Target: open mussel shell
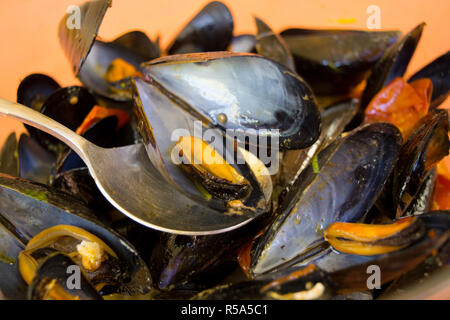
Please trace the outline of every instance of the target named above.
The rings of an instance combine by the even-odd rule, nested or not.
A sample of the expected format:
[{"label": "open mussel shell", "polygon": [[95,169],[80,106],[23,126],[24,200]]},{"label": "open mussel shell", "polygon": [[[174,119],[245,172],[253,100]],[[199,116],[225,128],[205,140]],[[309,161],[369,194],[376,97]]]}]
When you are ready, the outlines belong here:
[{"label": "open mussel shell", "polygon": [[148,56],[142,56],[131,50],[115,42],[104,42],[96,39],[91,50],[79,72],[78,76],[83,85],[96,93],[109,98],[120,101],[132,100],[129,84],[131,79],[127,78],[115,82],[109,82],[106,77],[108,70],[115,59],[120,59],[129,64],[137,70],[142,62],[147,61]]},{"label": "open mussel shell", "polygon": [[358,255],[341,253],[337,254],[332,252],[315,263],[321,268],[330,273],[334,285],[339,291],[344,292],[358,291],[367,289],[367,268],[371,265],[379,266],[381,273],[380,283],[383,284],[395,279],[409,271],[415,268],[428,257],[433,256],[437,259],[436,253],[448,241],[450,234],[450,213],[447,211],[435,211],[420,215],[416,218],[425,226],[425,231],[420,239],[413,241],[405,248],[395,251],[383,254],[371,256],[362,256]]},{"label": "open mussel shell", "polygon": [[401,134],[395,126],[387,123],[376,123],[362,127],[341,139],[336,140],[318,155],[318,161],[319,171],[315,173],[311,165],[302,172],[281,203],[277,210],[278,214],[274,222],[254,244],[251,251],[250,273],[256,275],[288,267],[300,261],[317,250],[321,251],[323,247],[322,234],[325,229],[335,221],[361,221],[374,203],[382,189],[397,159],[401,143]]},{"label": "open mussel shell", "polygon": [[239,282],[232,284],[221,285],[201,292],[192,299],[199,300],[218,300],[220,299],[231,300],[315,300],[330,299],[333,295],[329,276],[318,268],[312,265],[299,268],[293,268],[273,273],[248,281]]},{"label": "open mussel shell", "polygon": [[148,37],[144,32],[135,30],[126,33],[120,36],[114,40],[112,42],[122,47],[126,48],[147,61],[154,59],[162,55],[159,46],[159,39],[156,40],[156,42],[151,41]]},{"label": "open mussel shell", "polygon": [[430,108],[436,108],[445,101],[449,94],[450,86],[450,51],[449,51],[437,58],[410,77],[409,82],[424,78],[428,78],[432,81],[433,85],[432,97],[431,98]]},{"label": "open mussel shell", "polygon": [[408,207],[416,196],[427,174],[440,159],[449,154],[450,143],[448,137],[448,131],[449,125],[448,118],[448,114],[446,110],[436,110],[430,112],[423,118],[419,122],[415,127],[414,131],[403,145],[400,152],[399,159],[392,176],[383,193],[377,202],[377,206],[383,211],[389,214],[391,218],[399,217],[403,215]]},{"label": "open mussel shell", "polygon": [[281,149],[296,149],[308,147],[318,138],[320,131],[320,115],[316,106],[314,97],[308,85],[302,79],[285,67],[271,60],[257,55],[226,52],[177,55],[165,57],[143,64],[143,71],[145,80],[155,85],[182,108],[198,119],[223,130],[227,129],[242,130],[247,134],[252,130],[265,130],[265,135],[270,138],[279,139],[279,145]]},{"label": "open mussel shell", "polygon": [[49,183],[49,181],[56,158],[53,154],[40,145],[36,140],[26,134],[22,134],[19,140],[18,149],[19,165],[20,177],[29,180],[45,184]]},{"label": "open mussel shell", "polygon": [[250,34],[240,34],[242,35],[235,36],[232,38],[230,44],[228,48],[228,51],[230,51],[238,53],[256,53],[256,38],[254,35]]},{"label": "open mussel shell", "polygon": [[362,94],[361,101],[360,110],[352,122],[349,127],[354,128],[362,122],[364,118],[364,111],[374,96],[384,87],[397,77],[402,77],[405,72],[414,53],[422,34],[425,23],[422,23],[401,38],[384,52],[380,59],[376,63],[371,70],[371,73],[367,80],[367,83]]},{"label": "open mussel shell", "polygon": [[26,298],[26,286],[19,273],[17,266],[18,255],[25,247],[29,240],[42,231],[56,225],[70,225],[79,227],[97,236],[107,244],[127,266],[130,277],[129,282],[122,284],[118,291],[130,294],[145,293],[149,291],[151,286],[151,278],[147,267],[131,244],[115,232],[101,225],[94,217],[94,213],[87,208],[81,201],[59,190],[18,178],[13,178],[1,175],[0,180],[0,231],[4,236],[0,237],[0,250],[2,257],[0,264],[1,271],[0,276],[0,288],[6,298],[13,297],[21,299]]},{"label": "open mussel shell", "polygon": [[18,143],[15,132],[13,132],[8,135],[1,149],[0,154],[0,172],[15,177],[19,177],[19,170],[18,147]]},{"label": "open mussel shell", "polygon": [[233,18],[228,8],[222,3],[218,1],[214,1],[207,4],[182,30],[167,48],[166,51],[169,55],[185,53],[189,53],[215,51],[225,51],[232,37],[234,25]]},{"label": "open mussel shell", "polygon": [[271,59],[280,63],[284,65],[292,71],[295,72],[295,66],[293,58],[291,53],[289,49],[284,41],[279,34],[275,33],[266,23],[259,18],[255,16],[255,23],[257,27],[256,44],[256,51],[261,55]]},{"label": "open mussel shell", "polygon": [[102,21],[107,9],[111,6],[112,0],[97,0],[87,2],[78,7],[80,11],[80,18],[81,23],[77,26],[72,13],[68,12],[61,20],[59,24],[58,31],[59,41],[72,67],[74,74],[78,74],[93,44]]},{"label": "open mussel shell", "polygon": [[17,102],[21,104],[29,107],[37,111],[40,111],[46,99],[56,90],[60,89],[60,85],[52,78],[44,74],[35,73],[27,76],[26,78],[22,80],[18,88],[17,93]]},{"label": "open mussel shell", "polygon": [[345,94],[358,85],[365,77],[366,73],[380,58],[388,47],[396,41],[400,34],[396,31],[381,31],[371,32],[355,30],[325,30],[303,29],[287,29],[280,34],[293,55],[298,74],[308,82],[316,95]]},{"label": "open mussel shell", "polygon": [[[43,114],[59,122],[68,128],[74,131],[81,125],[83,121],[94,105],[96,105],[96,99],[89,92],[86,88],[78,86],[72,86],[59,89],[49,96],[44,103],[40,111]],[[67,147],[64,143],[52,136],[42,131],[35,128],[29,127],[28,130],[31,136],[37,140],[41,145],[49,151],[57,155],[63,152]]]},{"label": "open mussel shell", "polygon": [[85,277],[83,273],[79,272],[79,278],[77,283],[73,281],[73,286],[67,286],[71,281],[72,273],[67,271],[77,265],[69,256],[59,253],[50,256],[40,264],[36,270],[36,274],[28,290],[28,299],[33,300],[102,300],[101,296]]},{"label": "open mussel shell", "polygon": [[160,54],[159,44],[154,44],[142,31],[133,31],[123,34],[111,42],[107,42],[96,40],[98,30],[108,7],[111,6],[111,0],[99,0],[84,3],[80,8],[81,19],[82,23],[77,29],[71,25],[72,18],[68,13],[61,21],[59,27],[59,36],[60,42],[73,68],[74,73],[87,88],[97,94],[119,101],[126,101],[131,99],[130,84],[130,79],[127,77],[110,83],[107,78],[107,73],[113,61],[119,59],[137,71],[141,62],[157,58]]},{"label": "open mussel shell", "polygon": [[[146,147],[150,159],[161,175],[172,185],[175,190],[188,196],[198,202],[220,211],[228,211],[227,206],[223,199],[206,199],[193,182],[193,177],[182,171],[180,165],[175,162],[177,154],[174,147],[179,139],[187,136],[203,138],[204,134],[211,134],[210,139],[215,139],[215,143],[224,149],[220,150],[213,145],[209,145],[227,161],[224,165],[228,166],[237,172],[251,183],[251,192],[243,201],[244,205],[249,208],[257,215],[268,210],[268,204],[272,190],[270,177],[264,164],[249,152],[240,149],[236,151],[240,158],[236,160],[229,155],[223,156],[227,153],[234,152],[233,142],[228,141],[222,145],[223,134],[217,129],[213,129],[203,132],[205,128],[199,120],[178,106],[176,102],[170,99],[170,95],[167,95],[157,87],[140,79],[135,79],[135,102],[137,106],[140,128]],[[245,208],[243,212],[249,211]],[[232,162],[227,160],[232,158]]]}]

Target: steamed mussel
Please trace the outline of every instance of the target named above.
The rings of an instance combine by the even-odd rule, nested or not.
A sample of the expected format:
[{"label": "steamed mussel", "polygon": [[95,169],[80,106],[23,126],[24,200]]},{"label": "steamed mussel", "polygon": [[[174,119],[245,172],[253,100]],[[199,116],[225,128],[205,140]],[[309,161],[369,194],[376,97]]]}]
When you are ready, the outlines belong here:
[{"label": "steamed mussel", "polygon": [[[10,134],[0,151],[0,299],[73,300],[118,299],[254,299],[269,300],[372,299],[389,295],[429,273],[448,268],[450,225],[449,117],[446,109],[439,108],[449,94],[449,55],[447,51],[407,79],[403,78],[425,26],[424,22],[405,35],[397,31],[376,31],[292,28],[280,32],[255,16],[255,34],[235,34],[232,11],[218,0],[204,5],[162,51],[159,36],[153,41],[142,31],[129,31],[111,41],[105,41],[96,34],[112,0],[96,0],[80,5],[83,24],[79,29],[66,28],[67,15],[61,20],[58,31],[60,43],[80,84],[63,87],[49,75],[34,72],[22,80],[17,91],[17,102],[56,120],[98,146],[109,149],[138,143],[150,169],[137,174],[151,176],[148,188],[154,196],[145,202],[129,200],[147,204],[149,214],[168,217],[192,231],[177,234],[151,229],[124,216],[102,195],[84,161],[64,143],[41,131],[27,126],[27,134]],[[381,269],[380,288],[368,288],[368,269],[376,265]],[[221,223],[221,234],[212,234],[204,229],[204,221]],[[79,272],[76,287],[69,286],[73,272]]]}]

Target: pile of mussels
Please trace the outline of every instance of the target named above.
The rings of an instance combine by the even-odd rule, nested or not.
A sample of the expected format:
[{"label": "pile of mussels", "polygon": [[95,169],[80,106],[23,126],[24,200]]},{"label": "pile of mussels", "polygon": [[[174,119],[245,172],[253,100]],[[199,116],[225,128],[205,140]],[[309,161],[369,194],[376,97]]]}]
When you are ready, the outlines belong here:
[{"label": "pile of mussels", "polygon": [[[61,87],[55,79],[43,74],[32,74],[23,79],[17,91],[17,101],[61,123],[97,145],[107,148],[144,143],[162,179],[171,179],[174,200],[180,193],[211,206],[225,204],[234,210],[222,214],[238,214],[241,207],[259,214],[249,223],[234,230],[215,235],[192,236],[171,234],[149,229],[122,215],[102,196],[82,159],[62,142],[30,126],[18,140],[13,132],[2,147],[0,158],[0,295],[4,299],[263,299],[370,299],[379,297],[418,277],[448,265],[450,224],[448,185],[450,177],[441,167],[441,160],[449,154],[448,111],[437,107],[448,97],[450,82],[450,54],[445,53],[406,80],[402,79],[426,24],[422,23],[406,34],[396,31],[288,29],[276,34],[263,20],[255,18],[257,34],[233,35],[233,18],[228,8],[220,2],[209,2],[182,30],[166,49],[161,51],[158,40],[152,41],[141,31],[130,31],[109,42],[97,39],[97,31],[112,0],[96,0],[80,5],[81,29],[69,28],[69,13],[60,21],[59,40],[82,86]],[[212,146],[193,135],[193,121],[218,132],[227,142],[227,129],[265,130],[267,138],[276,138],[278,170],[268,179],[259,179],[248,163],[238,166],[224,162],[221,166],[197,164],[191,142],[200,143],[202,151]],[[169,161],[168,155],[176,143],[185,162],[179,166]],[[188,133],[174,144],[169,135],[180,127]],[[380,268],[380,278],[370,286],[371,265]],[[255,147],[268,148],[267,141],[260,135]],[[249,201],[254,193],[264,195],[257,201]],[[253,142],[239,141],[245,150]]]}]

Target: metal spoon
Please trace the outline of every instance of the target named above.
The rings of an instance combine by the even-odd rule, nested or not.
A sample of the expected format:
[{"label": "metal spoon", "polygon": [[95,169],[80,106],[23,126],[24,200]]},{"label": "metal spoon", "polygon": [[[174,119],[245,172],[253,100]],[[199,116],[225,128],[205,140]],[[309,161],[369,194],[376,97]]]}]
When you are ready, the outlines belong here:
[{"label": "metal spoon", "polygon": [[[143,144],[137,144],[123,147],[106,149],[93,144],[61,124],[40,113],[22,105],[5,100],[0,97],[0,114],[12,118],[19,120],[46,132],[62,141],[78,154],[86,164],[99,189],[107,200],[125,215],[139,223],[154,229],[171,233],[189,235],[202,235],[215,234],[235,229],[251,221],[256,216],[244,215],[228,215],[199,205],[181,193],[174,197],[173,187],[159,174],[149,159]],[[179,208],[180,203],[184,204],[186,208]]]}]

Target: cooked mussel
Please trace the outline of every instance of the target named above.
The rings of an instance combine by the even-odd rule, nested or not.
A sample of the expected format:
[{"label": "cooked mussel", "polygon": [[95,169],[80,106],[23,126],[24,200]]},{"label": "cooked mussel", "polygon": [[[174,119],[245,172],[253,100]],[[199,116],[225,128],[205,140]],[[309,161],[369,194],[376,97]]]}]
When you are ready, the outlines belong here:
[{"label": "cooked mussel", "polygon": [[[49,228],[59,225],[68,225],[76,228],[80,228],[101,239],[115,252],[121,264],[123,263],[127,271],[128,277],[119,278],[123,280],[116,286],[103,287],[105,292],[122,292],[130,295],[149,292],[151,285],[151,278],[147,267],[131,244],[125,239],[110,229],[101,225],[95,217],[94,213],[79,200],[63,192],[53,188],[18,178],[13,178],[0,175],[0,232],[4,235],[0,239],[0,250],[10,263],[0,263],[1,272],[0,281],[0,287],[6,297],[14,297],[22,299],[26,297],[26,285],[21,276],[17,267],[19,253],[25,249],[28,243],[36,243],[30,239],[41,232],[48,233]],[[99,282],[107,280],[103,278]]]},{"label": "cooked mussel", "polygon": [[449,94],[450,86],[450,52],[447,52],[434,60],[410,77],[409,82],[424,78],[429,78],[433,84],[433,88],[430,107],[432,108],[436,108],[442,103],[443,103]]},{"label": "cooked mussel", "polygon": [[[361,227],[368,230],[364,234],[364,238],[373,244],[379,242],[377,246],[367,245],[372,248],[377,247],[379,248],[371,253],[380,253],[369,256],[365,255],[341,253],[337,254],[332,252],[316,262],[319,267],[329,272],[335,286],[342,292],[358,291],[367,289],[367,269],[371,264],[380,267],[381,273],[380,284],[384,284],[398,277],[415,268],[428,257],[438,259],[438,249],[449,250],[443,245],[448,242],[450,234],[450,217],[449,212],[435,211],[415,217],[402,218],[391,224],[385,225],[366,225]],[[384,235],[380,232],[369,233],[369,230],[374,228],[385,231]],[[346,227],[350,231],[346,234],[350,236],[358,228]],[[390,250],[396,247],[396,249],[383,254],[387,246]],[[367,250],[355,251],[366,255]],[[349,248],[355,241],[350,241]]]},{"label": "cooked mussel", "polygon": [[[74,131],[80,126],[87,115],[90,111],[97,103],[94,97],[86,88],[78,86],[71,86],[56,90],[44,102],[40,110],[41,113],[59,122]],[[45,148],[55,154],[61,154],[67,147],[64,143],[52,136],[35,128],[28,127],[30,128],[28,130],[31,136]]]},{"label": "cooked mussel", "polygon": [[390,83],[394,79],[398,77],[402,77],[405,72],[414,53],[422,34],[425,23],[422,23],[417,26],[407,34],[402,37],[398,40],[390,47],[385,51],[376,63],[371,70],[371,73],[367,80],[367,83],[362,94],[361,99],[360,111],[349,126],[353,128],[360,124],[364,118],[364,111],[372,99],[382,88]]},{"label": "cooked mussel", "polygon": [[174,147],[183,159],[180,165],[187,174],[191,176],[206,189],[206,191],[218,198],[226,200],[235,200],[245,198],[249,194],[251,186],[249,182],[232,166],[228,164],[224,158],[212,147],[203,140],[190,136],[184,136],[178,140]]},{"label": "cooked mussel", "polygon": [[21,252],[18,257],[19,269],[24,280],[30,285],[36,273],[36,269],[40,262],[47,258],[51,254],[57,252],[70,256],[73,261],[82,269],[84,274],[90,282],[99,291],[105,286],[111,286],[120,287],[122,283],[129,280],[127,266],[121,263],[116,253],[105,243],[101,239],[90,233],[80,228],[68,225],[57,225],[44,230],[32,238],[27,244],[24,251]]},{"label": "cooked mussel", "polygon": [[228,8],[222,3],[218,1],[214,1],[207,4],[182,30],[167,48],[166,51],[169,55],[187,53],[215,51],[225,51],[232,37],[234,25],[233,18]]},{"label": "cooked mussel", "polygon": [[[185,195],[198,203],[222,212],[227,212],[239,215],[246,213],[258,215],[268,210],[272,187],[268,170],[261,161],[252,154],[239,147],[236,149],[233,141],[226,142],[220,131],[216,129],[207,128],[196,118],[178,106],[177,101],[171,100],[171,96],[166,94],[157,87],[140,79],[135,79],[135,97],[141,133],[146,144],[147,152],[153,165],[171,186],[174,192]],[[188,137],[194,137],[199,146],[194,152],[201,152],[204,146],[219,157],[212,157],[212,169],[220,174],[211,179],[211,171],[206,170],[205,163],[192,165],[193,160],[187,162],[191,164],[186,166],[186,161],[182,157],[192,155],[190,148],[185,152],[180,153],[181,149],[176,147],[178,141],[190,141]],[[182,171],[182,167],[192,170],[195,166],[197,174],[193,176]],[[225,172],[230,173],[234,172],[235,176],[230,178],[229,183],[221,175]],[[221,158],[222,165],[217,166],[214,162]],[[203,191],[209,188],[215,196],[211,197],[211,193]],[[196,158],[202,162],[202,157],[197,154]],[[236,195],[229,198],[230,192]],[[243,199],[229,200],[238,197]],[[236,154],[238,159],[233,158]],[[181,202],[181,197],[177,197]]]},{"label": "cooked mussel", "polygon": [[[70,18],[67,13],[60,22],[58,32],[61,45],[73,68],[74,73],[87,88],[95,93],[115,100],[124,101],[131,99],[130,78],[139,74],[139,63],[158,57],[160,53],[159,46],[151,41],[142,31],[132,31],[122,35],[110,42],[106,42],[96,39],[97,33],[107,9],[111,6],[111,0],[85,2],[80,8],[82,23],[79,28],[69,28],[67,22]],[[111,74],[122,75],[122,78],[111,77]]]},{"label": "cooked mussel", "polygon": [[50,76],[43,74],[35,73],[29,75],[21,81],[17,91],[17,102],[21,104],[25,105],[35,110],[40,111],[46,99],[56,90],[60,89],[60,85],[52,78]]},{"label": "cooked mussel", "polygon": [[388,47],[396,41],[400,34],[396,31],[384,31],[372,32],[353,30],[325,30],[303,29],[287,29],[280,34],[293,55],[298,74],[308,82],[316,95],[324,95],[347,94],[365,78],[366,74],[380,58]]},{"label": "cooked mussel", "polygon": [[368,225],[360,223],[355,223],[335,222],[324,232],[324,237],[336,250],[346,253],[364,255],[373,255],[386,253],[399,250],[419,239],[424,235],[425,229],[421,220],[415,217],[407,217],[398,220],[391,224],[379,225]]},{"label": "cooked mussel", "polygon": [[324,247],[321,240],[323,231],[335,221],[361,221],[375,201],[397,160],[401,143],[401,137],[397,128],[387,123],[378,123],[361,127],[345,137],[336,141],[318,154],[318,162],[319,170],[315,172],[311,165],[301,173],[285,197],[277,210],[278,215],[273,223],[255,243],[251,250],[250,273],[256,275],[287,267],[300,261],[316,251],[321,251]]},{"label": "cooked mussel", "polygon": [[446,110],[435,110],[430,112],[418,122],[412,133],[403,145],[401,149],[398,162],[388,184],[386,186],[381,197],[377,202],[377,206],[384,212],[390,214],[392,218],[402,216],[417,194],[427,174],[437,163],[441,159],[449,153],[448,124],[448,114]]},{"label": "cooked mussel", "polygon": [[222,129],[261,130],[266,130],[266,136],[279,138],[279,145],[281,149],[296,149],[308,147],[317,139],[320,132],[320,116],[312,93],[307,84],[298,76],[283,66],[270,60],[257,55],[232,53],[232,52],[209,53],[178,55],[165,57],[143,64],[144,79],[154,85],[181,108],[194,115],[197,119]]}]

